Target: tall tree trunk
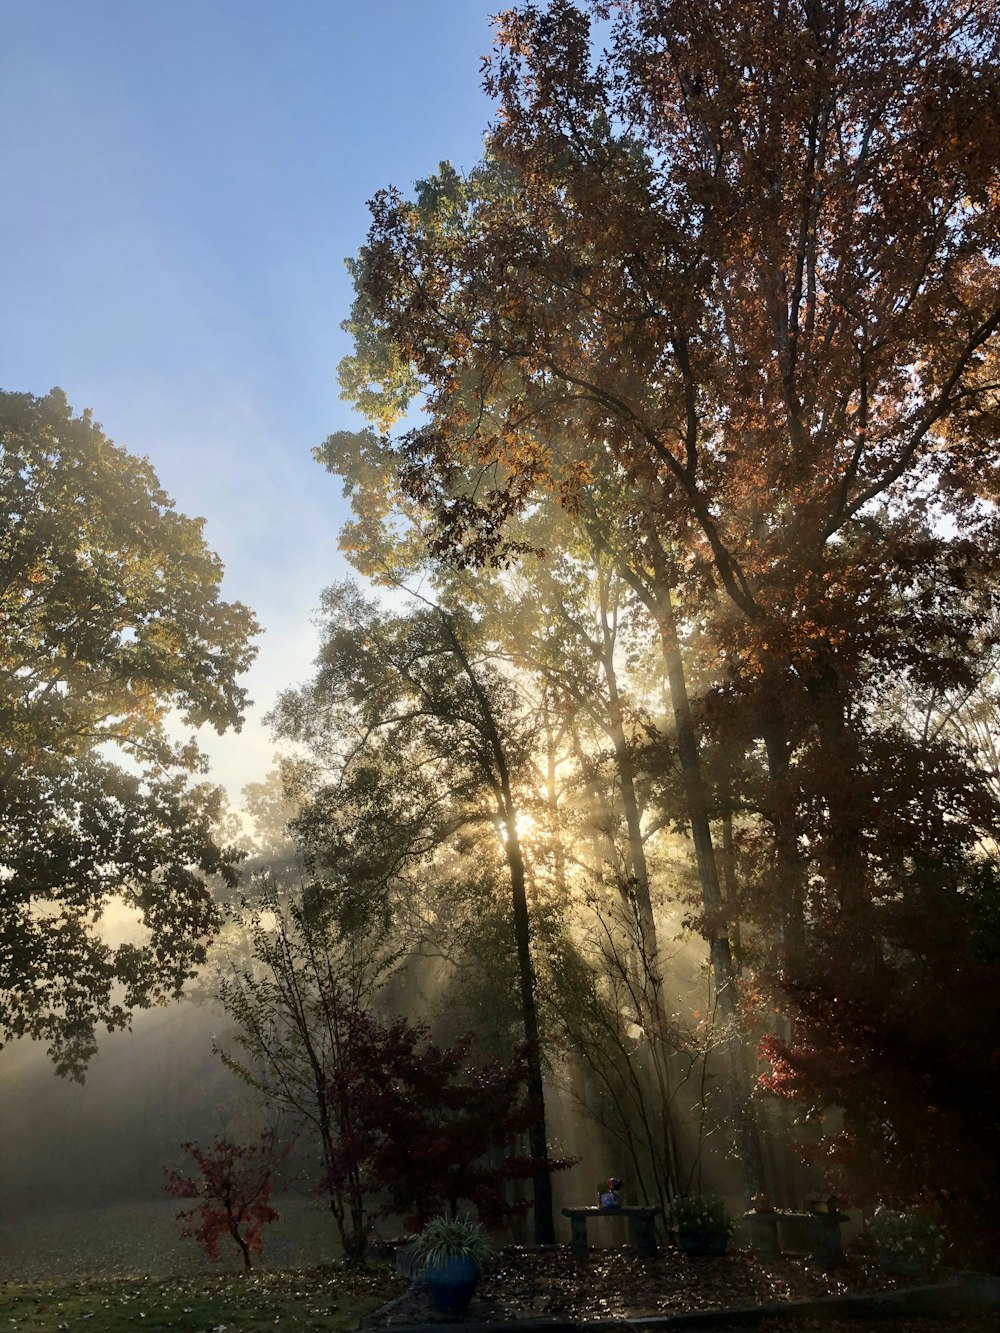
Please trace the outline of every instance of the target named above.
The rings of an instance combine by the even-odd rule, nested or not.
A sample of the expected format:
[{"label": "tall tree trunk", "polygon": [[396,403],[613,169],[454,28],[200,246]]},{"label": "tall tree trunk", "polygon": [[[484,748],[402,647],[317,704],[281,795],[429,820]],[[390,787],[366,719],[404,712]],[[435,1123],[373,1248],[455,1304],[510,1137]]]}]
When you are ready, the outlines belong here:
[{"label": "tall tree trunk", "polygon": [[611,549],[605,533],[588,521],[588,529],[595,548],[604,551],[614,560],[620,573],[650,613],[657,624],[674,717],[677,746],[709,944],[711,966],[726,1033],[725,1051],[734,1127],[748,1196],[763,1191],[763,1173],[761,1147],[749,1089],[749,1077],[742,1043],[736,1024],[736,981],[710,827],[708,802],[671,599],[673,583],[652,515],[647,511],[647,548],[653,574],[636,568],[629,558]]},{"label": "tall tree trunk", "polygon": [[725,1029],[725,1044],[733,1121],[748,1196],[763,1190],[762,1154],[751,1100],[745,1054],[737,1023],[737,984],[710,827],[708,800],[671,599],[671,583],[664,554],[656,535],[651,533],[649,545],[654,577],[652,590],[646,588],[640,579],[641,595],[654,614],[657,623],[675,723],[675,735],[698,874],[716,992]]},{"label": "tall tree trunk", "polygon": [[781,704],[781,679],[772,668],[765,672],[761,730],[767,762],[770,813],[774,835],[776,885],[782,944],[782,967],[787,979],[793,982],[802,974],[806,959],[805,918],[805,896],[806,866],[799,849],[795,821],[795,798],[791,789],[789,768],[791,751],[787,724]]},{"label": "tall tree trunk", "polygon": [[650,883],[641,826],[641,814],[635,786],[635,774],[624,725],[624,711],[614,659],[615,644],[607,605],[607,588],[604,570],[598,569],[602,639],[600,644],[601,664],[607,687],[609,708],[607,727],[614,749],[627,834],[627,859],[638,910],[642,947],[648,966],[658,969],[658,944],[651,899]]},{"label": "tall tree trunk", "polygon": [[[635,783],[635,770],[624,725],[624,711],[614,659],[615,638],[609,618],[606,573],[599,566],[598,576],[602,638],[601,663],[607,687],[609,704],[608,729],[614,748],[627,834],[627,859],[635,901],[640,975],[636,998],[647,1002],[638,1016],[647,1040],[649,1060],[659,1104],[661,1170],[664,1183],[663,1206],[667,1205],[675,1193],[679,1177],[676,1139],[671,1114],[669,1027],[663,997],[663,980],[657,933],[651,898],[650,879],[641,824],[641,811]],[[627,919],[631,914],[626,900]]]},{"label": "tall tree trunk", "polygon": [[505,775],[502,784],[506,851],[511,885],[514,929],[528,1066],[528,1095],[536,1113],[529,1130],[529,1149],[538,1166],[532,1177],[535,1244],[551,1244],[555,1241],[551,1177],[549,1167],[540,1043],[535,993],[536,980],[531,951],[531,934],[525,887],[524,862],[517,830],[516,810],[510,796],[509,782]]},{"label": "tall tree trunk", "polygon": [[512,913],[528,1069],[527,1089],[534,1116],[529,1132],[529,1150],[538,1165],[532,1176],[535,1244],[550,1244],[555,1242],[551,1177],[548,1156],[544,1092],[536,997],[537,982],[531,951],[531,929],[527,902],[525,867],[517,826],[517,808],[514,800],[506,752],[490,702],[471,664],[449,615],[438,608],[451,644],[481,709],[482,733],[488,744],[492,761],[487,777],[497,796],[499,816],[505,832],[505,849],[511,885]]},{"label": "tall tree trunk", "polygon": [[739,917],[736,912],[737,896],[736,857],[732,810],[728,802],[731,798],[727,796],[727,804],[721,816],[723,839],[723,871],[724,901],[734,965],[739,971],[742,967],[743,959]]},{"label": "tall tree trunk", "polygon": [[824,752],[828,822],[825,853],[822,858],[822,871],[832,893],[832,906],[840,913],[838,929],[850,944],[849,955],[855,966],[872,977],[884,971],[883,945],[872,919],[869,871],[864,851],[866,826],[871,816],[860,763],[858,740],[849,723],[849,699],[832,656],[822,660],[811,690],[816,706],[817,721]]},{"label": "tall tree trunk", "polygon": [[545,726],[546,748],[546,805],[550,831],[554,868],[555,886],[560,904],[566,903],[568,895],[565,850],[563,845],[556,776],[557,754],[557,742],[551,722],[549,691],[546,687],[545,702],[546,722]]}]

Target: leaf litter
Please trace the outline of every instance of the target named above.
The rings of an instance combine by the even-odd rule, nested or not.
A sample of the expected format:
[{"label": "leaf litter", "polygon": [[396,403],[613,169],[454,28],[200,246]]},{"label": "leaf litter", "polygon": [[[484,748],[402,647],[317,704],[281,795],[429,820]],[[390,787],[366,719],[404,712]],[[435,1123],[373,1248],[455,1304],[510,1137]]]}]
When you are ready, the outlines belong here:
[{"label": "leaf litter", "polygon": [[261,1333],[277,1326],[288,1333],[340,1333],[357,1326],[362,1316],[375,1310],[400,1291],[400,1282],[386,1270],[353,1271],[339,1267],[326,1267],[305,1271],[256,1271],[252,1274],[194,1275],[146,1278],[138,1289],[135,1279],[71,1280],[58,1284],[0,1283],[0,1326],[8,1333],[58,1333],[85,1326],[89,1333],[132,1333],[138,1326],[150,1333]]}]

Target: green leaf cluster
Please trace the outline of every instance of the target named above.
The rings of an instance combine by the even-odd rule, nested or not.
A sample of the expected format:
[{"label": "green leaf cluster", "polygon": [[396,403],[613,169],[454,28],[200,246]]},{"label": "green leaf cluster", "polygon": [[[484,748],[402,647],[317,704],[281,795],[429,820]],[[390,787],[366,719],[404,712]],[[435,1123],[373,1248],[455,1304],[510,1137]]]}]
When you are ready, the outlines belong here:
[{"label": "green leaf cluster", "polygon": [[465,1213],[451,1218],[445,1214],[438,1214],[427,1223],[417,1237],[413,1247],[415,1256],[424,1259],[429,1265],[438,1265],[448,1258],[467,1257],[482,1265],[492,1257],[495,1248],[483,1231],[482,1226]]},{"label": "green leaf cluster", "polygon": [[[236,853],[218,846],[212,831],[221,813],[221,793],[189,779],[205,767],[195,742],[174,740],[166,724],[172,715],[192,727],[239,728],[247,698],[237,679],[253,659],[255,620],[245,606],[221,600],[222,563],[205,545],[202,520],[178,514],[149,463],[110,441],[88,412],[74,416],[61,389],[40,398],[21,393],[0,393],[0,871],[5,909],[0,927],[0,1041],[22,1036],[47,1041],[58,1072],[79,1077],[96,1048],[95,1029],[127,1026],[133,1008],[175,996],[200,962],[217,920],[207,880],[215,874],[233,882]],[[124,907],[124,942],[111,944],[99,923],[110,906]]]},{"label": "green leaf cluster", "polygon": [[895,1211],[879,1207],[868,1224],[868,1230],[880,1250],[899,1257],[924,1259],[929,1263],[935,1263],[939,1259],[943,1243],[943,1233],[940,1227],[924,1214],[913,1210]]},{"label": "green leaf cluster", "polygon": [[716,1195],[695,1195],[676,1198],[671,1205],[671,1223],[676,1232],[697,1232],[709,1235],[728,1238],[732,1231],[733,1225],[723,1200]]}]

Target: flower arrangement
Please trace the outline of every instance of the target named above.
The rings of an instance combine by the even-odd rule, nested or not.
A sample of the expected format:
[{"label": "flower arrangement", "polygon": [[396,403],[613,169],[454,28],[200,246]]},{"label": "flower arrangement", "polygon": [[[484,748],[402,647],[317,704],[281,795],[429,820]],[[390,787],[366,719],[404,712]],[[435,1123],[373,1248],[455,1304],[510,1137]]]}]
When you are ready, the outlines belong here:
[{"label": "flower arrangement", "polygon": [[696,1233],[728,1241],[733,1229],[733,1224],[723,1200],[715,1195],[694,1195],[676,1198],[671,1205],[671,1218],[673,1229],[678,1233]]},{"label": "flower arrangement", "polygon": [[603,1210],[610,1211],[621,1207],[621,1194],[623,1183],[621,1179],[611,1176],[607,1181],[598,1184],[598,1204]]},{"label": "flower arrangement", "polygon": [[450,1217],[440,1214],[431,1219],[419,1233],[413,1245],[413,1255],[431,1265],[441,1265],[445,1259],[464,1257],[471,1259],[481,1267],[491,1258],[495,1251],[494,1245],[483,1232],[481,1225],[466,1214]]},{"label": "flower arrangement", "polygon": [[943,1243],[943,1233],[938,1225],[921,1213],[914,1211],[894,1211],[879,1207],[868,1224],[868,1230],[880,1252],[880,1261],[900,1260],[915,1268],[930,1268],[939,1258]]}]

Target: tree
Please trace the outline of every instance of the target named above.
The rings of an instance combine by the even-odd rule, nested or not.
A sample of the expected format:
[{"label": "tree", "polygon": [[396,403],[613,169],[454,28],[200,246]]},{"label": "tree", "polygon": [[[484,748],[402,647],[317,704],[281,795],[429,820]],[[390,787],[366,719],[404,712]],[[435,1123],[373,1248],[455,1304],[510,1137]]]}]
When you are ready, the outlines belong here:
[{"label": "tree", "polygon": [[362,1174],[366,1155],[352,1137],[357,1129],[354,1105],[348,1094],[350,1072],[359,1062],[355,1052],[365,1033],[369,1002],[396,956],[390,938],[391,920],[355,886],[316,880],[286,889],[261,878],[252,897],[232,908],[232,915],[250,944],[251,958],[233,957],[218,979],[219,999],[236,1024],[236,1039],[243,1053],[240,1058],[220,1049],[225,1064],[260,1094],[271,1109],[290,1113],[314,1134],[321,1164],[319,1175],[347,1260],[361,1260],[367,1243],[368,1186]]},{"label": "tree", "polygon": [[[149,464],[108,440],[88,412],[74,418],[60,389],[45,397],[0,393],[0,867],[5,905],[0,931],[0,1036],[45,1040],[58,1072],[80,1078],[96,1047],[95,1026],[126,1027],[133,1009],[175,996],[200,963],[217,918],[206,878],[215,874],[233,882],[235,853],[219,847],[213,836],[222,793],[188,779],[205,767],[194,742],[171,741],[165,719],[174,711],[190,726],[239,727],[247,694],[236,682],[253,658],[254,616],[242,605],[219,600],[222,566],[203,541],[202,522],[177,514]],[[99,933],[100,915],[117,902],[126,908],[137,938],[113,947]]]},{"label": "tree", "polygon": [[[512,943],[514,947],[533,1116],[529,1132],[531,1155],[538,1164],[533,1179],[536,1243],[551,1243],[553,1236],[551,1184],[548,1167],[536,978],[526,886],[526,865],[519,829],[517,776],[528,745],[514,690],[498,671],[474,657],[474,621],[459,611],[428,603],[407,615],[384,614],[348,583],[326,590],[323,603],[327,619],[315,683],[281,698],[274,714],[282,735],[315,749],[320,777],[312,804],[294,823],[299,829],[338,827],[322,814],[327,803],[343,809],[344,798],[378,782],[391,800],[367,803],[373,842],[391,878],[402,865],[474,824],[499,836],[508,873]],[[356,827],[348,832],[348,844],[368,860],[369,852]]]},{"label": "tree", "polygon": [[[764,1045],[771,1068],[762,1081],[768,1090],[796,1105],[801,1119],[816,1121],[818,1132],[800,1128],[801,1154],[818,1163],[848,1199],[926,1207],[943,1221],[964,1262],[994,1263],[1000,1242],[996,1203],[1000,1195],[1000,1132],[996,1112],[1000,1090],[1000,878],[996,864],[975,856],[958,830],[949,830],[906,866],[906,891],[880,895],[875,925],[887,945],[878,971],[862,974],[850,954],[850,936],[828,929],[816,960],[814,982],[799,995],[793,1038],[769,1038]],[[824,1122],[819,1112],[830,1105],[841,1109],[836,1120]]]},{"label": "tree", "polygon": [[[871,763],[887,774],[889,745],[916,785],[898,796],[901,813],[935,799],[933,769],[914,767],[898,733],[873,734],[863,721],[876,683],[895,671],[916,682],[962,670],[961,623],[948,623],[970,581],[1000,564],[996,499],[998,122],[1000,50],[995,4],[897,0],[762,6],[731,0],[705,6],[649,0],[586,4],[522,4],[502,15],[485,85],[500,103],[484,162],[464,180],[446,164],[408,200],[394,190],[375,196],[372,229],[355,267],[357,353],[344,364],[344,390],[387,432],[415,393],[423,393],[426,423],[381,446],[395,456],[403,490],[426,507],[431,548],[458,564],[508,559],[520,553],[509,522],[548,493],[583,514],[608,476],[626,498],[608,544],[661,632],[709,938],[723,1003],[734,1003],[734,972],[713,838],[713,795],[681,654],[683,626],[697,624],[714,657],[717,701],[735,704],[744,741],[762,748],[767,777],[757,809],[770,837],[785,998],[809,983],[819,928],[836,929],[862,971],[892,947],[877,931],[881,879]],[[589,15],[615,18],[607,50],[595,60]]]},{"label": "tree", "polygon": [[518,1136],[529,1130],[538,1110],[530,1094],[531,1068],[523,1050],[511,1061],[494,1060],[476,1066],[470,1058],[476,1039],[472,1032],[447,1048],[434,1043],[426,1027],[398,1018],[384,1023],[371,1012],[342,1013],[341,1019],[351,1025],[350,1057],[340,1061],[330,1077],[329,1096],[346,1107],[338,1160],[358,1163],[370,1190],[388,1195],[382,1212],[403,1214],[407,1225],[419,1227],[446,1206],[453,1217],[461,1200],[472,1204],[484,1221],[495,1226],[530,1205],[508,1203],[504,1183],[513,1178],[533,1178],[540,1169],[548,1171],[570,1165],[568,1161],[536,1160],[513,1149]]},{"label": "tree", "polygon": [[[991,254],[996,241],[997,170],[997,39],[992,5],[975,3],[957,14],[944,2],[784,6],[767,13],[737,0],[706,8],[641,1],[585,6],[558,1],[543,7],[528,3],[503,15],[485,83],[500,105],[487,160],[465,182],[449,167],[421,185],[413,203],[390,190],[375,197],[373,228],[356,266],[358,354],[345,365],[344,386],[366,411],[390,425],[402,396],[426,389],[430,421],[398,442],[409,487],[437,508],[437,549],[471,560],[505,548],[505,520],[546,487],[573,504],[607,466],[622,469],[633,491],[630,514],[646,513],[648,550],[677,548],[688,596],[709,583],[722,594],[734,653],[752,661],[771,697],[790,680],[828,681],[840,665],[827,608],[845,594],[843,534],[859,530],[881,496],[911,506],[936,481],[942,507],[996,546],[989,516],[965,504],[993,476],[988,425],[996,416],[995,376],[988,370],[1000,320]],[[594,68],[587,10],[618,16],[610,48]],[[771,726],[768,750],[776,789],[782,785],[788,743]],[[691,768],[692,822],[701,823],[698,777]],[[978,490],[967,465],[970,454],[985,460]],[[671,559],[654,579],[662,601]],[[378,339],[388,346],[365,366]]]},{"label": "tree", "polygon": [[222,1052],[225,1064],[261,1093],[271,1109],[291,1113],[316,1134],[321,1157],[316,1187],[327,1196],[346,1257],[353,1262],[363,1258],[374,1194],[388,1194],[383,1211],[408,1213],[416,1225],[446,1203],[454,1210],[461,1198],[474,1204],[485,1218],[497,1222],[519,1209],[505,1201],[504,1182],[569,1165],[518,1153],[513,1146],[518,1134],[530,1135],[538,1110],[531,1093],[532,1067],[523,1050],[513,1060],[472,1063],[472,1034],[446,1048],[433,1043],[426,1028],[400,1017],[384,1020],[375,1011],[384,974],[398,956],[388,948],[391,932],[376,893],[369,929],[362,929],[358,895],[341,895],[335,886],[316,882],[289,894],[266,887],[237,912],[251,936],[253,959],[233,965],[220,979],[220,998],[237,1025],[241,1058]]},{"label": "tree", "polygon": [[[635,1084],[636,1064],[628,1063],[628,1096],[615,1098],[619,1109],[639,1095],[643,1137],[654,1152],[653,1174],[666,1204],[675,1175],[671,1118],[673,1049],[678,1033],[664,1011],[665,977],[657,939],[647,842],[668,826],[682,806],[664,775],[673,765],[675,749],[647,711],[659,692],[651,688],[655,676],[635,671],[654,640],[641,602],[617,571],[607,548],[628,494],[612,484],[589,488],[588,505],[569,515],[544,495],[526,516],[507,523],[507,543],[525,552],[517,567],[499,576],[491,569],[460,567],[429,559],[423,537],[428,521],[427,509],[401,489],[399,461],[388,444],[369,431],[333,434],[315,456],[344,480],[354,517],[341,534],[341,545],[354,566],[377,581],[429,580],[442,602],[475,612],[477,658],[487,657],[514,680],[523,704],[535,717],[535,751],[524,756],[533,774],[526,787],[545,792],[544,800],[530,794],[523,808],[530,819],[534,901],[547,895],[557,912],[571,910],[578,933],[580,897],[603,919],[593,890],[610,875],[620,897],[617,923],[627,923],[621,943],[629,975],[617,976],[622,957],[616,955],[610,980],[627,1007],[620,1021],[641,1027],[647,1045],[636,1053],[644,1069]],[[651,757],[657,770],[658,810],[648,811]],[[544,995],[563,1029],[564,996]],[[589,1063],[595,1044],[570,1043]],[[546,960],[551,958],[552,924],[547,922]],[[631,693],[634,683],[645,697],[641,705]],[[557,980],[548,966],[544,985]],[[592,847],[589,865],[582,846]]]},{"label": "tree", "polygon": [[[355,267],[357,354],[344,365],[344,388],[372,418],[389,427],[418,388],[426,392],[429,422],[400,439],[409,488],[436,503],[438,548],[476,560],[504,546],[504,519],[550,487],[572,502],[608,461],[624,470],[658,534],[676,536],[686,565],[771,636],[811,637],[787,623],[792,605],[824,593],[809,577],[817,557],[836,558],[835,534],[853,525],[880,495],[909,496],[931,476],[968,496],[967,452],[990,452],[980,435],[995,411],[995,375],[982,373],[1000,323],[990,251],[996,240],[997,37],[992,5],[977,3],[956,14],[945,0],[783,6],[768,12],[739,0],[707,8],[642,0],[586,6],[555,0],[505,12],[485,81],[500,106],[486,161],[464,181],[447,164],[408,201],[391,189],[375,197],[370,238]],[[617,14],[612,44],[593,69],[587,9]]]},{"label": "tree", "polygon": [[287,1153],[291,1145],[280,1153],[275,1153],[275,1131],[263,1132],[259,1144],[241,1145],[219,1138],[209,1150],[190,1142],[181,1146],[196,1162],[199,1172],[196,1176],[187,1176],[165,1167],[167,1192],[180,1198],[202,1200],[198,1205],[177,1214],[182,1236],[194,1238],[211,1260],[219,1260],[219,1239],[227,1234],[239,1248],[246,1272],[252,1271],[252,1256],[263,1250],[262,1226],[278,1219],[279,1213],[269,1205],[276,1162]]}]

